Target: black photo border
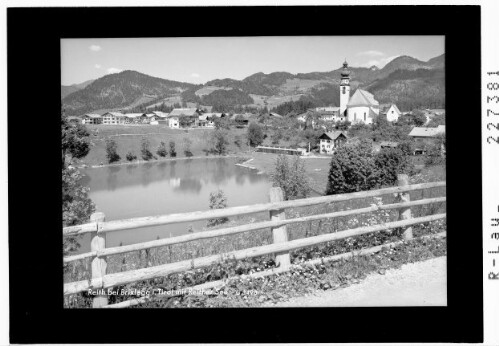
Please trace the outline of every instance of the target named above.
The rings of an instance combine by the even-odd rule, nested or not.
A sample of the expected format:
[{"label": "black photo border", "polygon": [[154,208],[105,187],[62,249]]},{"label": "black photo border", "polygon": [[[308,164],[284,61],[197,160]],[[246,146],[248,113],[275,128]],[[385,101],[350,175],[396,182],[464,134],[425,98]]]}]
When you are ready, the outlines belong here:
[{"label": "black photo border", "polygon": [[[294,342],[483,342],[481,143],[481,65],[480,6],[270,6],[266,7],[234,7],[40,8],[7,8],[8,88],[9,265],[10,273],[10,343],[140,343]],[[301,36],[305,35],[444,35],[446,59],[447,172],[448,307],[225,309],[182,309],[160,310],[133,309],[71,310],[63,309],[62,281],[60,139],[60,38],[220,36]]]}]

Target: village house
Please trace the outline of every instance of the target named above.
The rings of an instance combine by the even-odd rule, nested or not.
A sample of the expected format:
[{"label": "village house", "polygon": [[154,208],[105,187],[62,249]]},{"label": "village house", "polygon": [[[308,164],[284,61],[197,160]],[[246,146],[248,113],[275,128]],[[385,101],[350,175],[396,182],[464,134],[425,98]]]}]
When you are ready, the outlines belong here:
[{"label": "village house", "polygon": [[97,114],[86,114],[82,116],[81,121],[82,124],[100,124],[102,123],[102,119],[101,115]]},{"label": "village house", "polygon": [[168,124],[170,128],[178,128],[182,127],[181,122],[181,117],[187,117],[182,121],[187,121],[185,127],[197,126],[199,121],[199,111],[195,108],[176,108],[171,111],[168,116]]},{"label": "village house", "polygon": [[83,123],[82,119],[80,117],[74,116],[67,116],[67,118],[66,118],[69,123]]},{"label": "village house", "polygon": [[396,122],[401,115],[402,114],[398,108],[395,104],[384,104],[380,106],[380,114],[386,116],[387,121],[392,122]]},{"label": "village house", "polygon": [[332,154],[334,151],[336,149],[343,145],[346,142],[347,138],[346,134],[342,131],[334,131],[325,133],[319,137],[320,142],[319,149],[320,153],[328,154]]},{"label": "village house", "polygon": [[102,124],[107,125],[123,125],[126,123],[126,119],[125,115],[119,112],[107,112],[102,115]]},{"label": "village house", "polygon": [[[424,150],[425,144],[433,142],[437,139],[439,135],[445,135],[445,125],[440,125],[437,127],[414,127],[409,134],[410,137],[414,138],[416,143],[416,147],[414,150],[414,155],[422,154],[426,151]],[[444,149],[442,143],[442,151]]]},{"label": "village house", "polygon": [[201,127],[205,127],[210,128],[214,127],[214,118],[217,117],[213,114],[215,113],[205,113],[201,115],[199,115],[199,121],[198,125]]}]

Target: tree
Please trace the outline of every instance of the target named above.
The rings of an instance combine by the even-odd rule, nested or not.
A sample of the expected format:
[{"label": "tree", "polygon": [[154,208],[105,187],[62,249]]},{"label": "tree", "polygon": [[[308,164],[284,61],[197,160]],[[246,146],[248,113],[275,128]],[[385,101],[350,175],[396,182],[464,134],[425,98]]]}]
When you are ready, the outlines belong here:
[{"label": "tree", "polygon": [[79,159],[83,158],[89,153],[90,149],[90,140],[89,138],[90,134],[87,129],[85,125],[78,123],[71,123],[67,121],[67,117],[63,110],[61,113],[61,137],[62,141],[61,145],[62,149],[62,159],[63,165],[66,161],[66,155],[70,155],[72,159],[74,158]]},{"label": "tree", "polygon": [[118,162],[121,158],[117,153],[117,145],[114,139],[107,139],[106,142],[106,156],[108,160],[108,163]]},{"label": "tree", "polygon": [[228,118],[229,117],[215,117],[214,121],[214,125],[215,129],[224,129],[229,130],[230,128],[230,122]]},{"label": "tree", "polygon": [[[89,222],[90,215],[95,211],[95,205],[88,196],[89,189],[81,185],[80,181],[82,177],[81,173],[70,164],[74,157],[80,159],[87,155],[90,149],[90,145],[89,134],[85,127],[78,124],[72,124],[68,123],[67,118],[62,110],[61,117],[62,160],[63,158],[62,177],[62,206],[63,226],[70,226]],[[63,255],[66,256],[79,248],[78,236],[67,236],[63,238]]]},{"label": "tree", "polygon": [[380,182],[377,167],[374,161],[374,155],[371,142],[367,140],[363,140],[355,145],[346,145],[338,148],[331,160],[327,186],[325,194],[329,195],[369,190],[378,187]]},{"label": "tree", "polygon": [[170,157],[176,157],[176,146],[174,141],[172,139],[169,143],[169,151]]},{"label": "tree", "polygon": [[158,147],[157,152],[157,154],[161,157],[166,157],[168,153],[165,142],[162,141]]},{"label": "tree", "polygon": [[137,159],[137,156],[135,155],[130,151],[126,154],[126,158],[128,161],[132,161]]},{"label": "tree", "polygon": [[248,128],[247,136],[248,138],[249,144],[252,146],[257,146],[262,144],[264,139],[264,134],[261,126],[254,122],[251,122]]},{"label": "tree", "polygon": [[397,175],[402,173],[411,174],[413,170],[413,166],[408,156],[399,148],[394,148],[382,149],[378,154],[374,154],[371,141],[365,139],[354,145],[348,145],[338,148],[331,161],[326,194],[330,195],[335,194],[370,190],[384,186],[393,186],[397,180]]},{"label": "tree", "polygon": [[186,157],[189,157],[193,155],[191,151],[192,140],[190,138],[186,137],[184,137],[183,141],[184,153]]},{"label": "tree", "polygon": [[143,160],[147,160],[146,161],[150,160],[153,156],[152,152],[150,150],[150,143],[148,139],[144,137],[141,142],[141,153]]},{"label": "tree", "polygon": [[[213,210],[214,209],[223,209],[227,207],[227,198],[222,190],[218,190],[215,192],[211,192],[209,198],[209,208]],[[221,218],[209,219],[207,225],[208,227],[212,227],[217,225],[222,224],[228,221],[228,217],[225,217]]]},{"label": "tree", "polygon": [[415,126],[422,126],[426,123],[427,119],[425,113],[420,110],[414,110],[412,113],[412,121]]},{"label": "tree", "polygon": [[283,191],[285,200],[300,198],[305,198],[309,195],[310,189],[309,181],[305,169],[303,161],[297,156],[295,156],[290,164],[286,155],[279,155],[275,163],[274,172],[271,173],[271,179],[273,186],[280,187]]},{"label": "tree", "polygon": [[336,121],[335,124],[335,129],[341,131],[347,131],[350,126],[351,126],[351,122],[347,120],[345,121]]},{"label": "tree", "polygon": [[440,125],[445,125],[445,113],[443,114],[436,114],[432,117],[430,121],[427,125],[427,127],[437,127]]},{"label": "tree", "polygon": [[374,161],[377,168],[380,179],[379,184],[382,186],[393,186],[397,181],[397,174],[412,174],[413,166],[409,157],[399,148],[385,148],[375,155]]},{"label": "tree", "polygon": [[215,129],[212,133],[211,138],[212,150],[219,155],[222,155],[226,153],[228,144],[229,144],[228,137],[228,133],[226,130],[220,129]]}]

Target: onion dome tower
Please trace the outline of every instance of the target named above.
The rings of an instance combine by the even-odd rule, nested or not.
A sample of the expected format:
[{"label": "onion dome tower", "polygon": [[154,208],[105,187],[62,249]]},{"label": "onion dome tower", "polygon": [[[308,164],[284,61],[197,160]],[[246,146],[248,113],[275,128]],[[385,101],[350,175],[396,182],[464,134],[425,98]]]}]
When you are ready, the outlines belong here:
[{"label": "onion dome tower", "polygon": [[350,97],[350,71],[348,68],[348,64],[345,59],[345,61],[343,64],[343,69],[341,70],[340,93],[340,115],[342,116],[346,116],[345,112],[347,109],[347,105],[349,101]]}]

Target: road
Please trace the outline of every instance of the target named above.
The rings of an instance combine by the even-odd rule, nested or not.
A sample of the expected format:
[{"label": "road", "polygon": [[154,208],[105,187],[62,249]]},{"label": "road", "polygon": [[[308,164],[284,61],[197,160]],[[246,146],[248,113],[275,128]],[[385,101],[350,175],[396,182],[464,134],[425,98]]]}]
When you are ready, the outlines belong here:
[{"label": "road", "polygon": [[314,295],[296,298],[271,306],[276,307],[319,307],[323,306],[334,307],[404,306],[447,306],[446,257],[439,257],[433,259],[404,265],[399,269],[391,269],[386,271],[384,275],[378,273],[370,275],[359,283],[348,287],[331,291],[324,291]]}]

